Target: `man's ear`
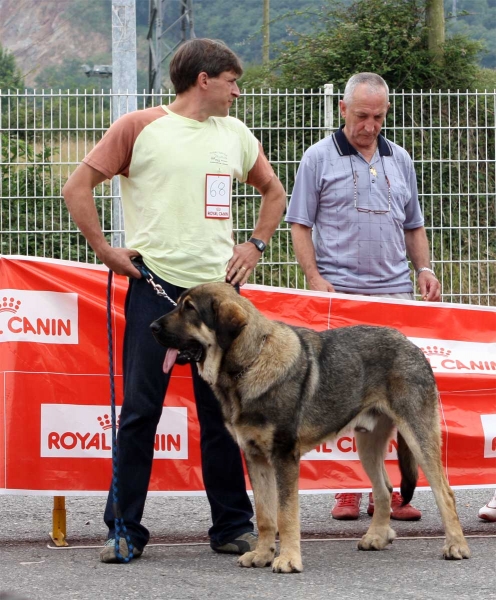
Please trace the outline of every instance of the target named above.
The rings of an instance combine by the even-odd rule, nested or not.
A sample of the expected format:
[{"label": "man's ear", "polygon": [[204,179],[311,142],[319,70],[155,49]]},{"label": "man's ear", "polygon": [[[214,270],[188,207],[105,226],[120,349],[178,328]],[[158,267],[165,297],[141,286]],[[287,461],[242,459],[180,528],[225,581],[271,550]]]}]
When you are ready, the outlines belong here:
[{"label": "man's ear", "polygon": [[227,350],[238,336],[247,324],[247,314],[243,308],[237,303],[232,301],[223,301],[214,303],[215,329],[219,345],[223,350]]},{"label": "man's ear", "polygon": [[198,74],[197,79],[198,84],[202,89],[206,88],[208,80],[208,74],[204,71],[203,71]]}]

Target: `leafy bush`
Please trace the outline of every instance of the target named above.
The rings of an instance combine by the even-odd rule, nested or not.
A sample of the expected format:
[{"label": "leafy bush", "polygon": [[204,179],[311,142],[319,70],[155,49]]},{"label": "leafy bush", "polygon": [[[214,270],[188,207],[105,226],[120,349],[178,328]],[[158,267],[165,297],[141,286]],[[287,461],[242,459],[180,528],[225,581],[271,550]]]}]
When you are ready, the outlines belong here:
[{"label": "leafy bush", "polygon": [[425,2],[420,0],[356,0],[350,5],[337,4],[331,0],[327,0],[322,10],[312,17],[320,28],[310,34],[300,35],[298,41],[285,43],[269,68],[251,70],[243,80],[245,87],[266,84],[281,88],[316,88],[330,82],[342,89],[350,76],[357,72],[370,71],[379,73],[388,83],[391,89],[401,90],[440,89],[471,89],[476,82],[479,71],[476,60],[483,49],[482,44],[459,35],[446,40],[444,65],[436,64],[427,46],[427,28],[425,24]]}]

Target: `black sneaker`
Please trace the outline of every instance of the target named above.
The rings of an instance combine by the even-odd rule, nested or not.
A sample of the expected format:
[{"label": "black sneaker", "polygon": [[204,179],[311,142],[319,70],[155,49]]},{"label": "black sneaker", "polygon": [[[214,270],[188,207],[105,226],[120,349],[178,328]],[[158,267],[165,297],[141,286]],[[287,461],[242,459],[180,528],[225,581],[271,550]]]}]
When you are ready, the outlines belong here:
[{"label": "black sneaker", "polygon": [[252,532],[246,532],[233,540],[220,546],[211,543],[212,550],[218,553],[222,553],[242,555],[247,552],[255,550],[258,540],[258,536]]}]

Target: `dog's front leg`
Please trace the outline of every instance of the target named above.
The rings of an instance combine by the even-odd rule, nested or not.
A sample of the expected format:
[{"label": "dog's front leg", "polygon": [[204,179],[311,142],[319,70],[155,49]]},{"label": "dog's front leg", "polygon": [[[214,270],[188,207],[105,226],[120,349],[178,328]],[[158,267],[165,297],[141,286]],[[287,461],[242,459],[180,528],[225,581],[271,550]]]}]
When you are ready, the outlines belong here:
[{"label": "dog's front leg", "polygon": [[299,458],[289,455],[273,459],[276,474],[278,498],[278,509],[277,516],[280,545],[280,554],[274,561],[272,571],[279,573],[301,572],[303,568],[300,546],[300,526],[298,489],[299,479]]},{"label": "dog's front leg", "polygon": [[274,560],[275,552],[276,520],[276,508],[277,504],[276,483],[273,467],[264,456],[260,454],[252,455],[245,453],[246,462],[254,496],[257,525],[259,536],[257,545],[255,550],[243,554],[238,560],[238,565],[244,567],[263,567],[270,566]]}]

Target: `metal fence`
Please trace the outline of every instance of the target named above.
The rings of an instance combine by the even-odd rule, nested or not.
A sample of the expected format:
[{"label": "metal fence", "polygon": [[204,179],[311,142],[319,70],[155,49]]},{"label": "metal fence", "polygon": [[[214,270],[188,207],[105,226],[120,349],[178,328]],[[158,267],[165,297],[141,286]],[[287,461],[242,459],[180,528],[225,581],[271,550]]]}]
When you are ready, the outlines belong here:
[{"label": "metal fence", "polygon": [[[443,300],[496,306],[496,122],[496,94],[472,92],[393,92],[384,132],[389,139],[401,145],[411,154],[416,167],[421,202],[431,247],[432,262],[442,284]],[[101,137],[112,121],[112,112],[116,95],[105,93],[52,92],[0,93],[1,175],[0,253],[49,257],[92,262],[96,259],[67,213],[61,194],[62,186],[70,173]],[[338,103],[341,92],[328,85],[325,89],[310,91],[255,90],[243,92],[232,113],[246,123],[260,140],[277,174],[290,194],[298,165],[304,151],[341,124]],[[288,226],[282,221],[252,278],[254,283],[304,289],[306,284],[303,274],[296,263]],[[234,230],[237,241],[244,241],[254,228],[260,197],[250,186],[236,183],[233,195]],[[113,243],[118,243],[122,234],[118,213],[117,187],[109,181],[97,188],[95,196],[103,228]],[[131,99],[138,108],[170,102],[171,93],[152,95],[141,94]]]}]

